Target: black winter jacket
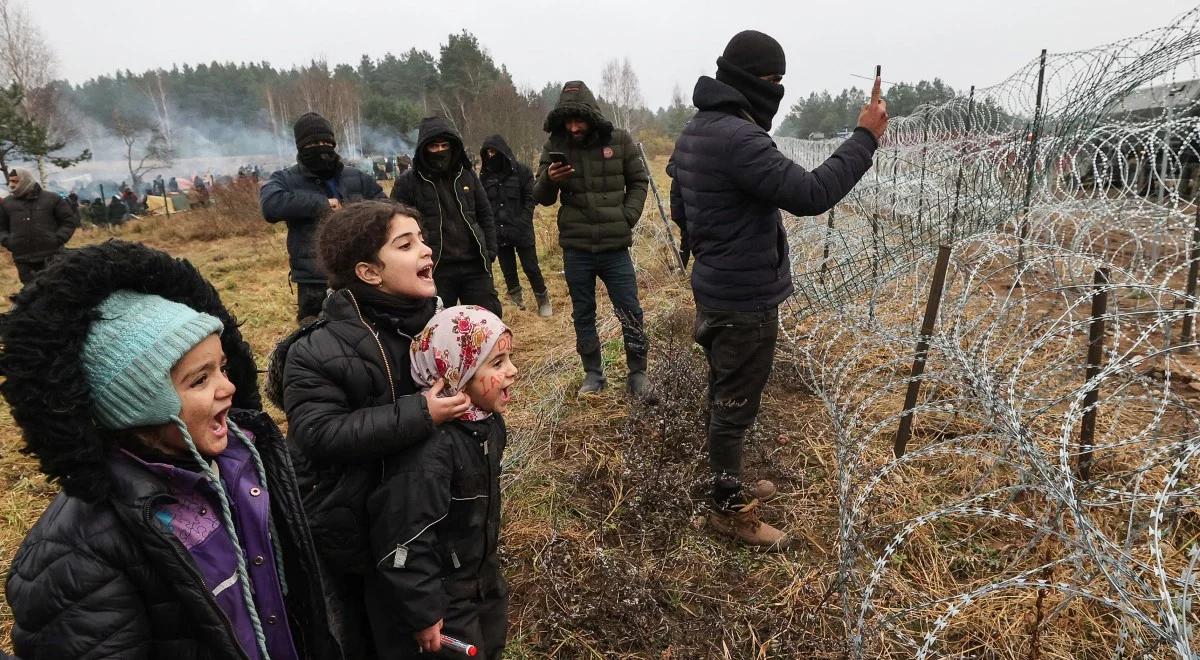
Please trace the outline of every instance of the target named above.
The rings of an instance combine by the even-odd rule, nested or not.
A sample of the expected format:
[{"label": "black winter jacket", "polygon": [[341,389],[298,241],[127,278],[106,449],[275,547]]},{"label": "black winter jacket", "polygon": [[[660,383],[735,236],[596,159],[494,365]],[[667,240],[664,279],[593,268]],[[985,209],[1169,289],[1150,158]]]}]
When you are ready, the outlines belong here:
[{"label": "black winter jacket", "polygon": [[[485,139],[480,151],[481,165],[480,177],[492,209],[496,226],[498,246],[533,247],[535,243],[533,220],[536,203],[533,197],[533,171],[516,159],[503,137],[499,135],[492,135]],[[486,151],[489,147],[496,150],[501,169],[497,171],[489,170],[486,165]]]},{"label": "black winter jacket", "polygon": [[261,413],[253,354],[215,291],[191,264],[137,244],[112,241],[67,252],[41,274],[37,286],[23,288],[0,324],[0,372],[5,376],[0,388],[23,432],[27,452],[37,456],[42,472],[63,489],[24,541],[13,562],[6,587],[13,614],[13,637],[16,653],[28,660],[43,658],[243,658],[225,616],[212,599],[188,553],[174,537],[146,519],[148,506],[167,490],[152,474],[112,460],[117,442],[115,434],[101,432],[92,420],[91,402],[79,354],[99,304],[114,291],[124,289],[159,295],[219,318],[225,326],[220,338],[226,356],[228,377],[236,385],[234,421],[253,433],[266,471],[275,525],[288,585],[287,607],[296,648],[304,658],[341,658],[327,618],[315,549],[302,516],[302,505],[283,442],[272,422]]},{"label": "black winter jacket", "polygon": [[796,215],[816,215],[828,211],[849,192],[870,167],[877,143],[867,130],[859,128],[822,165],[810,172],[781,154],[768,133],[749,118],[750,103],[735,88],[709,77],[700,77],[692,99],[699,110],[678,138],[672,160],[674,176],[671,190],[673,219],[685,218],[689,247],[695,257],[691,280],[696,302],[711,308],[733,311],[757,311],[777,306],[793,292],[787,239],[780,208]]},{"label": "black winter jacket", "polygon": [[[626,131],[616,128],[601,114],[594,96],[582,82],[572,81],[565,85],[555,109],[548,114],[543,128],[550,134],[539,161],[534,197],[538,203],[549,206],[561,200],[557,221],[560,247],[596,253],[624,249],[632,246],[632,229],[641,217],[647,195],[649,178],[636,145]],[[548,179],[549,152],[563,152],[576,171],[561,186]],[[585,117],[593,129],[582,146],[575,143],[565,129],[564,120],[572,116]]]},{"label": "black winter jacket", "polygon": [[[14,613],[13,639],[16,653],[27,660],[69,658],[246,658],[225,614],[221,611],[193,560],[178,539],[151,519],[154,503],[172,499],[162,478],[134,465],[115,460],[111,466],[114,488],[105,500],[92,502],[60,493],[24,540],[14,560],[5,592]],[[283,554],[288,591],[286,601],[294,641],[301,658],[336,658],[339,650],[323,626],[327,625],[316,552],[305,521],[299,493],[283,439],[274,423],[263,412],[233,411],[232,420],[252,433],[265,470],[276,539]]]},{"label": "black winter jacket", "polygon": [[370,497],[371,545],[375,560],[375,578],[368,581],[368,608],[379,648],[401,648],[412,643],[412,634],[442,619],[455,607],[471,607],[466,599],[502,596],[506,591],[497,556],[500,522],[499,472],[506,441],[505,425],[499,414],[478,422],[454,422],[443,425],[432,439],[385,460],[384,481]]},{"label": "black winter jacket", "polygon": [[[391,193],[391,199],[415,207],[421,214],[421,226],[425,242],[432,249],[435,267],[452,252],[458,254],[479,254],[480,263],[485,271],[490,271],[490,266],[498,251],[495,227],[491,208],[481,183],[466,152],[460,135],[444,118],[433,117],[422,120],[412,167],[404,171],[396,180]],[[445,179],[452,185],[458,208],[447,209],[440,203],[435,175],[431,174],[425,158],[425,146],[439,136],[448,136],[456,159]],[[442,235],[454,233],[445,225],[452,222],[465,224],[463,235],[469,235],[475,243],[469,246],[445,246]]]},{"label": "black winter jacket", "polygon": [[79,218],[66,199],[53,192],[35,186],[35,193],[22,198],[10,196],[0,201],[0,245],[9,250],[15,262],[39,262],[55,254],[67,243],[79,225]]},{"label": "black winter jacket", "polygon": [[[288,435],[312,533],[323,560],[334,572],[361,575],[370,572],[365,505],[368,493],[380,482],[381,459],[426,440],[435,431],[424,397],[418,394],[410,376],[409,340],[395,329],[372,323],[362,305],[348,289],[340,289],[325,300],[321,319],[281,345],[272,361],[283,364],[282,403],[290,425]],[[414,322],[419,328],[428,318]]]},{"label": "black winter jacket", "polygon": [[[326,278],[317,261],[315,247],[317,231],[321,218],[330,213],[329,198],[333,195],[322,180],[302,165],[297,164],[285,169],[274,172],[260,190],[260,200],[263,216],[270,222],[286,221],[288,229],[287,243],[291,279],[297,283],[326,284]],[[347,165],[337,177],[337,198],[344,204],[373,199],[387,199],[382,189],[373,177]]]}]

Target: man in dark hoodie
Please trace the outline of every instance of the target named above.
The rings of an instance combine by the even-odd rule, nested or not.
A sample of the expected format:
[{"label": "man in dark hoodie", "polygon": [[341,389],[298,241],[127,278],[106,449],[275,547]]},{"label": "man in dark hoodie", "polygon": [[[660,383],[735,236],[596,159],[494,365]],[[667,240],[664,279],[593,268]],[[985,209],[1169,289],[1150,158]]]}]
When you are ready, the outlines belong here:
[{"label": "man in dark hoodie", "polygon": [[447,307],[461,304],[482,306],[501,317],[502,309],[493,281],[491,266],[498,252],[492,211],[487,196],[464,147],[462,138],[445,118],[429,117],[421,122],[412,166],[398,176],[391,193],[391,199],[419,209],[424,242],[433,250],[435,281],[438,295]]},{"label": "man in dark hoodie", "polygon": [[23,284],[28,283],[37,273],[43,269],[50,258],[61,251],[79,225],[79,218],[64,198],[53,192],[45,190],[39,185],[29,169],[12,169],[7,176],[11,194],[0,202],[0,245],[9,250],[17,268],[19,280]]},{"label": "man in dark hoodie", "polygon": [[696,306],[695,339],[704,349],[710,365],[708,439],[714,508],[708,519],[715,529],[748,544],[778,549],[786,546],[786,534],[760,520],[756,510],[760,500],[774,495],[775,486],[761,480],[748,492],[743,492],[741,477],[743,439],[758,413],[761,396],[772,366],[778,329],[778,306],[793,293],[787,238],[779,208],[799,216],[825,213],[851,190],[870,167],[874,152],[887,126],[886,106],[880,97],[878,77],[869,103],[860,112],[858,127],[827,161],[810,173],[780,153],[768,133],[784,92],[785,55],[778,41],[758,31],[743,31],[733,37],[717,61],[717,78],[701,77],[695,87],[693,101],[699,111],[682,132],[672,158],[672,217],[686,224],[689,247],[695,257],[691,280]]},{"label": "man in dark hoodie", "polygon": [[[648,176],[632,138],[626,131],[614,127],[601,113],[594,96],[581,80],[565,83],[556,106],[548,115],[543,129],[550,134],[540,158],[534,198],[546,206],[562,199],[558,215],[559,243],[563,249],[564,269],[572,302],[572,311],[577,347],[586,373],[578,394],[597,393],[605,387],[600,343],[596,327],[596,278],[603,280],[622,328],[629,373],[627,388],[633,395],[653,404],[654,400],[646,378],[648,342],[643,329],[643,314],[638,298],[636,277],[629,251],[632,244],[632,230],[642,214],[648,187]],[[553,162],[551,154],[563,154],[566,163]]]},{"label": "man in dark hoodie", "polygon": [[288,229],[287,245],[289,254],[290,278],[297,286],[297,320],[303,325],[305,321],[319,316],[327,289],[326,276],[318,266],[315,249],[315,238],[321,218],[345,204],[371,199],[386,199],[382,189],[369,174],[343,164],[336,150],[336,141],[332,124],[318,113],[310,112],[301,116],[293,126],[297,150],[297,165],[274,172],[260,190],[260,201],[264,217],[270,222],[286,221]]},{"label": "man in dark hoodie", "polygon": [[553,315],[548,291],[538,263],[533,221],[535,202],[533,198],[533,175],[529,168],[517,160],[502,136],[492,135],[485,139],[480,151],[481,163],[480,177],[490,203],[495,221],[499,251],[498,258],[506,284],[507,296],[518,308],[525,309],[517,268],[518,256],[536,298],[539,316],[546,317]]}]

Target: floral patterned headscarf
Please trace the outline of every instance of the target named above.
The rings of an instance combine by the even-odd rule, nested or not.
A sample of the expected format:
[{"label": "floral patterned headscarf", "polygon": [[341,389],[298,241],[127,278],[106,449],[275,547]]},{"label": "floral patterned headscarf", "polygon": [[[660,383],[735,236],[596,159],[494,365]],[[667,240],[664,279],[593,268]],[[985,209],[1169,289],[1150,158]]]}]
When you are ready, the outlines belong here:
[{"label": "floral patterned headscarf", "polygon": [[[411,375],[416,385],[423,391],[430,389],[439,378],[444,378],[446,386],[444,392],[451,395],[461,390],[476,372],[508,328],[495,314],[479,306],[454,306],[437,313],[411,343]],[[477,421],[489,417],[491,413],[472,406],[459,419]]]}]

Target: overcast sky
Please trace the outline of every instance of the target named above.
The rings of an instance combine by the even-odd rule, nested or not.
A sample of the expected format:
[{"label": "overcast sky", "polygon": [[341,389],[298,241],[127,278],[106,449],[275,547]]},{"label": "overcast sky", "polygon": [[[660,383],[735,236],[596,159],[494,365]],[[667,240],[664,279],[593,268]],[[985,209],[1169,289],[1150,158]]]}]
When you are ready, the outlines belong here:
[{"label": "overcast sky", "polygon": [[667,105],[677,83],[688,100],[697,75],[714,73],[716,57],[734,32],[752,27],[777,37],[787,51],[786,105],[812,90],[869,85],[851,74],[870,76],[876,63],[883,64],[884,80],[913,82],[938,76],[956,88],[996,84],[1047,47],[1052,52],[1084,49],[1164,25],[1195,6],[1198,0],[976,0],[742,1],[618,0],[579,2],[542,0],[490,2],[435,0],[412,1],[314,0],[211,0],[154,3],[143,0],[20,0],[32,14],[58,55],[59,75],[77,83],[99,74],[211,61],[267,61],[284,68],[317,57],[356,64],[363,53],[378,57],[389,51],[398,54],[414,46],[435,54],[449,33],[466,29],[475,34],[497,62],[505,64],[518,84],[541,89],[545,82],[582,78],[596,89],[604,61],[628,55],[639,76],[649,106]]}]

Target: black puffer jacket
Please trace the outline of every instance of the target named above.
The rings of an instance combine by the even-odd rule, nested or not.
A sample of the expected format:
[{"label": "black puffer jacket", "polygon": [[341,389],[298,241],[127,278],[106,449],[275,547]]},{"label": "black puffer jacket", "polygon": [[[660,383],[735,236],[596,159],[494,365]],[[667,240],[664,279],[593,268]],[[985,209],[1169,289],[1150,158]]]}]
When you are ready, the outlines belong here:
[{"label": "black puffer jacket", "polygon": [[375,657],[362,592],[372,564],[366,503],[369,493],[380,484],[384,458],[426,440],[435,430],[423,396],[417,393],[410,375],[409,338],[431,318],[435,307],[401,321],[375,311],[344,288],[327,297],[319,322],[301,329],[278,346],[273,356],[268,391],[274,403],[286,411],[289,422],[289,441],[311,529],[328,581],[327,605],[349,659]]},{"label": "black puffer jacket", "polygon": [[678,138],[672,160],[672,216],[678,221],[681,215],[685,218],[688,245],[695,257],[691,280],[696,302],[711,308],[734,311],[755,311],[777,306],[793,292],[787,239],[780,208],[797,215],[814,215],[826,212],[847,194],[871,166],[877,141],[864,129],[858,129],[822,165],[810,172],[782,155],[768,133],[747,117],[751,106],[744,96],[728,84],[701,76],[694,90],[694,102],[699,110]]},{"label": "black puffer jacket", "polygon": [[[38,456],[42,471],[64,488],[25,539],[13,562],[7,584],[7,598],[13,612],[13,637],[16,653],[25,658],[170,658],[174,659],[245,658],[231,631],[229,621],[212,598],[188,552],[177,539],[146,518],[153,502],[166,496],[167,488],[156,476],[112,459],[118,437],[98,430],[91,417],[90,396],[79,356],[97,305],[114,290],[127,289],[159,295],[220,318],[224,325],[221,342],[228,359],[228,378],[236,385],[234,422],[253,433],[266,473],[274,520],[288,587],[286,602],[294,640],[302,658],[341,658],[327,619],[316,553],[305,522],[300,497],[283,441],[272,421],[261,412],[252,353],[215,291],[189,263],[136,244],[112,241],[67,253],[16,296],[14,308],[0,321],[2,392],[23,432],[28,452]],[[46,334],[47,323],[57,330]]]},{"label": "black puffer jacket", "polygon": [[[379,483],[381,459],[427,439],[435,430],[424,397],[418,394],[410,376],[409,338],[375,320],[350,291],[342,288],[326,298],[321,319],[281,344],[273,358],[273,368],[283,364],[280,401],[289,421],[289,438],[309,520],[323,560],[339,573],[366,574],[370,569],[365,511],[366,494]],[[429,318],[407,320],[419,330]]]},{"label": "black puffer jacket", "polygon": [[452,422],[442,426],[431,440],[387,459],[383,484],[370,496],[371,538],[376,577],[368,581],[368,607],[378,647],[399,649],[412,645],[412,634],[446,617],[452,608],[472,606],[465,599],[502,596],[506,591],[497,556],[500,521],[499,471],[506,440],[505,424],[498,414],[479,422]]},{"label": "black puffer jacket", "polygon": [[54,192],[43,190],[37,185],[29,195],[19,198],[12,195],[0,201],[0,245],[9,250],[15,262],[34,262],[41,261],[55,254],[67,243],[79,225],[79,216],[65,199]]},{"label": "black puffer jacket", "polygon": [[[497,238],[499,246],[532,247],[536,244],[533,223],[535,202],[533,198],[533,171],[516,159],[503,137],[499,135],[492,135],[485,139],[480,151],[481,167],[480,177],[492,209],[497,230]],[[485,150],[490,148],[497,152],[496,163],[498,170],[489,168]]]},{"label": "black puffer jacket", "polygon": [[[580,80],[565,83],[556,107],[548,115],[543,129],[550,134],[540,158],[534,196],[537,202],[548,206],[562,199],[558,215],[559,244],[564,248],[597,253],[629,248],[632,244],[632,229],[641,217],[647,195],[649,178],[635,143],[626,131],[616,128],[602,115],[591,91]],[[549,152],[563,152],[576,171],[561,186],[548,179]],[[565,129],[564,120],[572,116],[584,117],[593,129],[583,144],[576,144]]]},{"label": "black puffer jacket", "polygon": [[[302,165],[297,164],[285,169],[274,172],[260,190],[260,200],[263,216],[270,222],[286,221],[288,229],[287,243],[291,279],[297,283],[324,284],[327,278],[318,265],[315,250],[316,235],[321,218],[330,213],[329,199],[334,195],[322,180]],[[372,199],[386,199],[382,189],[372,176],[348,166],[343,168],[336,180],[337,197],[343,204]]]},{"label": "black puffer jacket", "polygon": [[[420,126],[413,164],[397,178],[391,193],[393,200],[415,207],[422,214],[421,223],[425,243],[432,249],[435,269],[447,252],[478,254],[483,268],[487,272],[498,251],[492,210],[480,181],[466,152],[460,135],[445,119],[438,117],[424,119]],[[450,173],[444,177],[451,185],[459,208],[446,210],[440,202],[436,182],[425,160],[427,144],[441,136],[447,136],[456,157]],[[453,229],[460,229],[465,225],[463,236],[470,236],[474,245],[464,246],[446,246],[443,240],[444,236],[456,235]],[[447,227],[450,222],[461,223],[460,227]]]}]

